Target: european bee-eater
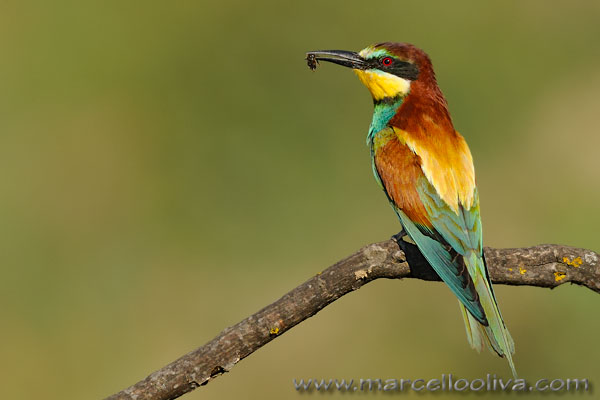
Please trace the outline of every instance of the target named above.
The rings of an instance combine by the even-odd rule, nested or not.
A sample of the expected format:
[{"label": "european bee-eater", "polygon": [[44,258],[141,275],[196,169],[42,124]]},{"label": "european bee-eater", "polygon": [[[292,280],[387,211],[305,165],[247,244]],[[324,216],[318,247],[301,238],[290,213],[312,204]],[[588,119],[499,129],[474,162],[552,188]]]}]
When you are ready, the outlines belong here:
[{"label": "european bee-eater", "polygon": [[374,113],[367,137],[367,143],[370,148],[374,175],[399,218],[404,231],[416,245],[425,258],[458,299],[470,345],[479,351],[486,345],[489,349],[506,358],[515,377],[516,373],[512,358],[514,344],[500,313],[486,266],[483,251],[479,201],[472,156],[464,139],[454,128],[445,99],[437,84],[431,61],[425,52],[408,43],[388,43],[373,44],[359,52],[334,50],[308,52],[307,59],[309,67],[315,70],[317,61],[327,61],[351,68],[371,93],[374,104]]}]

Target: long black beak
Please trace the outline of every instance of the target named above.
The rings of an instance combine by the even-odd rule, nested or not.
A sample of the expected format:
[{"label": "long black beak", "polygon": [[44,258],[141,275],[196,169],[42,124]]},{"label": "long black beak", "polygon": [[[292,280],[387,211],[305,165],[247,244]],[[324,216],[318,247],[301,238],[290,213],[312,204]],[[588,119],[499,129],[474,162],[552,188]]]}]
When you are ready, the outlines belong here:
[{"label": "long black beak", "polygon": [[337,64],[354,69],[365,69],[367,65],[364,59],[355,52],[339,50],[325,50],[321,51],[313,51],[306,53],[306,58],[308,66],[313,70],[316,68],[318,61],[325,61]]}]

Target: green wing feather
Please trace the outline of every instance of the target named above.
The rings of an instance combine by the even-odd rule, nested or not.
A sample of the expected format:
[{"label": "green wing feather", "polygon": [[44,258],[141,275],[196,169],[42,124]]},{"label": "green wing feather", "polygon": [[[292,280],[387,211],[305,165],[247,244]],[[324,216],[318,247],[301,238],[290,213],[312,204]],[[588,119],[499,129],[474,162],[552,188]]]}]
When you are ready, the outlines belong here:
[{"label": "green wing feather", "polygon": [[472,346],[479,350],[486,344],[499,355],[507,357],[514,376],[516,374],[511,355],[514,351],[514,343],[504,323],[496,302],[483,257],[482,234],[478,195],[475,188],[473,204],[468,210],[459,204],[459,213],[454,212],[440,197],[434,188],[424,176],[417,184],[417,190],[434,229],[415,225],[401,210],[396,210],[405,229],[417,245],[424,256],[460,301],[469,340]]},{"label": "green wing feather", "polygon": [[459,264],[459,259],[452,256],[449,250],[441,242],[426,234],[427,229],[416,225],[400,210],[396,208],[397,213],[405,230],[417,245],[420,251],[440,277],[449,287],[461,302],[478,321],[484,324],[487,324],[485,313],[479,301],[478,295],[464,266]]},{"label": "green wing feather", "polygon": [[454,211],[439,195],[436,189],[424,175],[415,183],[418,193],[432,227],[415,224],[394,202],[381,179],[375,161],[375,148],[371,142],[372,167],[377,182],[382,187],[408,235],[413,239],[422,254],[459,300],[469,341],[472,347],[479,350],[486,345],[498,354],[507,357],[514,376],[516,374],[511,355],[514,351],[513,341],[505,326],[498,309],[483,257],[482,232],[477,189],[474,188],[473,203],[468,209],[459,203],[458,212]]}]

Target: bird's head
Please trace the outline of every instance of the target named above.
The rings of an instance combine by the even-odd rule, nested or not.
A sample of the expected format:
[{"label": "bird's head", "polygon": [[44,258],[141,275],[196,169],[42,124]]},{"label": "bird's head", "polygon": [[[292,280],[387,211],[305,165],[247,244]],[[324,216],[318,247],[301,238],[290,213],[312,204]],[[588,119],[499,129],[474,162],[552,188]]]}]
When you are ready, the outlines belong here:
[{"label": "bird's head", "polygon": [[426,53],[413,45],[406,43],[394,43],[386,42],[369,46],[359,52],[337,50],[315,51],[307,52],[307,61],[312,70],[316,67],[316,61],[325,61],[335,63],[353,69],[361,81],[369,90],[375,102],[378,102],[405,96],[409,93],[414,82],[426,82],[432,79],[435,80],[430,60]]}]

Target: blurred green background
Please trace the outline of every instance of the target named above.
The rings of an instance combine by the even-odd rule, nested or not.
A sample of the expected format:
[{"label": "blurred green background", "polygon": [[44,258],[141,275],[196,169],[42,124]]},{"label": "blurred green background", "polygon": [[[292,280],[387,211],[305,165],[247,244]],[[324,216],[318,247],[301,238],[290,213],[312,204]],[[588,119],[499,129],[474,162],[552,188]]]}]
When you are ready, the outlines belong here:
[{"label": "blurred green background", "polygon": [[[465,136],[474,155],[480,191],[486,245],[505,248],[555,242],[599,250],[600,109],[600,3],[588,1],[536,1],[452,2],[244,1],[196,2],[61,1],[3,1],[0,7],[0,252],[1,256],[0,309],[1,398],[26,399],[101,398],[130,385],[271,302],[322,269],[368,243],[385,240],[400,226],[373,178],[365,138],[372,111],[370,95],[351,72],[328,64],[311,73],[303,61],[305,51],[334,48],[356,50],[378,41],[411,41],[431,54],[457,129]],[[468,347],[459,310],[449,290],[441,284],[407,280],[375,282],[341,299],[240,363],[229,373],[190,394],[185,399],[298,398],[291,381],[295,378],[438,378],[443,372],[476,379],[489,372],[508,377],[507,362],[486,352],[479,355]],[[497,286],[500,305],[517,345],[516,366],[525,379],[584,377],[599,385],[600,296],[586,289],[568,286],[553,290]]]}]

